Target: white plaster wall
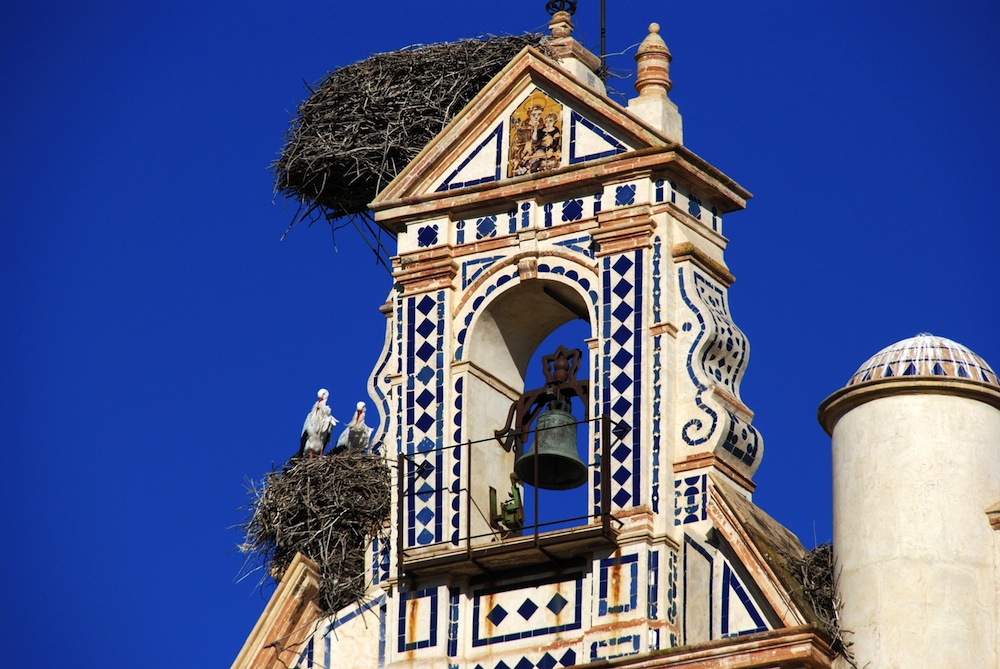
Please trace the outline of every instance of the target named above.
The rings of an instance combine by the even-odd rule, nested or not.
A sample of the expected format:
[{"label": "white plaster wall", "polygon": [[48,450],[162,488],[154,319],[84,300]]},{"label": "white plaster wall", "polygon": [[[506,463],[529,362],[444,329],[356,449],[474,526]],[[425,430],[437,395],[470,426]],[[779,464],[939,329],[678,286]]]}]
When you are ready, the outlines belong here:
[{"label": "white plaster wall", "polygon": [[[471,440],[470,452],[464,454],[466,471],[464,476],[470,491],[470,499],[476,503],[470,503],[467,511],[470,516],[470,532],[474,543],[488,543],[495,540],[489,524],[489,488],[493,487],[497,492],[499,504],[507,499],[511,487],[510,474],[513,470],[514,453],[504,450],[493,437],[494,431],[502,428],[513,399],[481,378],[482,372],[466,374],[464,398],[466,439]],[[464,525],[459,532],[460,536],[467,536]]]},{"label": "white plaster wall", "polygon": [[[314,666],[339,667],[343,669],[368,669],[379,665],[380,608],[376,606],[358,615],[356,605],[340,611],[336,618],[330,618],[320,623],[320,632],[314,636]],[[348,623],[340,624],[336,621],[352,615]]]},{"label": "white plaster wall", "polygon": [[995,537],[983,510],[1000,498],[1000,411],[982,402],[948,395],[899,395],[873,400],[850,411],[836,424],[833,439],[834,509],[834,543],[843,609],[841,626],[850,632],[859,667],[997,667],[998,624]]}]

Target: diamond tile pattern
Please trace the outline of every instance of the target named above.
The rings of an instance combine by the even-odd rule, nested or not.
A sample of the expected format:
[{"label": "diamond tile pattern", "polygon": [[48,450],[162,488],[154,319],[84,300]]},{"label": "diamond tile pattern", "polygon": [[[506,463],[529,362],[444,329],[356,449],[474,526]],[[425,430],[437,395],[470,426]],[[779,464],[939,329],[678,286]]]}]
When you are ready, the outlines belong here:
[{"label": "diamond tile pattern", "polygon": [[582,218],[583,210],[583,201],[578,199],[572,199],[564,202],[562,206],[562,222],[569,222],[579,220]]},{"label": "diamond tile pattern", "polygon": [[535,661],[531,656],[522,656],[513,666],[502,660],[493,665],[476,664],[473,669],[554,669],[571,667],[577,664],[577,652],[571,648],[561,653],[557,651],[555,655],[547,652]]},{"label": "diamond tile pattern", "polygon": [[581,573],[552,576],[540,580],[491,587],[473,591],[472,646],[478,647],[522,639],[529,639],[581,628],[582,622],[582,589],[585,576]]},{"label": "diamond tile pattern", "polygon": [[636,186],[633,184],[625,184],[617,187],[615,193],[615,206],[624,206],[633,204],[635,200],[636,190]]},{"label": "diamond tile pattern", "polygon": [[554,657],[547,652],[534,666],[540,669],[552,669],[558,665],[558,661]]},{"label": "diamond tile pattern", "polygon": [[406,435],[405,449],[408,454],[406,474],[409,478],[406,487],[409,492],[404,500],[406,528],[403,535],[407,546],[422,545],[443,541],[444,501],[443,476],[446,469],[440,448],[443,438],[442,412],[443,380],[443,333],[445,298],[442,290],[431,293],[411,297],[406,300],[404,337],[405,367],[407,382],[404,398],[404,424],[402,434]]},{"label": "diamond tile pattern", "polygon": [[478,219],[477,222],[477,239],[480,239],[495,236],[497,229],[497,217],[494,215]]},{"label": "diamond tile pattern", "polygon": [[484,617],[495,626],[501,624],[508,614],[506,610],[501,606],[497,605]]},{"label": "diamond tile pattern", "polygon": [[567,604],[568,602],[558,591],[549,601],[546,607],[556,615],[560,613]]},{"label": "diamond tile pattern", "polygon": [[518,613],[526,620],[530,619],[535,612],[538,608],[538,605],[537,605],[529,599],[526,599],[519,609],[518,608]]},{"label": "diamond tile pattern", "polygon": [[427,247],[435,245],[438,243],[438,230],[437,225],[427,225],[419,229],[417,235],[418,247]]},{"label": "diamond tile pattern", "polygon": [[[640,481],[640,431],[632,428],[641,424],[641,390],[643,305],[643,248],[616,255],[604,257],[602,264],[604,337],[601,376],[602,412],[609,416],[614,426],[611,499],[618,508],[627,508],[639,503]],[[618,194],[628,199],[627,189]]]}]

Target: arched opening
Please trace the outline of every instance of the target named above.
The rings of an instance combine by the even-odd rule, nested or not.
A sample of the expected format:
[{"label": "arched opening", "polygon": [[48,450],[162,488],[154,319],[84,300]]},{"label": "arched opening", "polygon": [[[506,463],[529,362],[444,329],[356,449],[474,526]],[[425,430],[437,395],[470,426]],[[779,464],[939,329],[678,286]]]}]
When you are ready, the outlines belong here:
[{"label": "arched opening", "polygon": [[[469,365],[463,395],[463,433],[472,445],[469,479],[471,533],[492,540],[487,510],[491,487],[502,500],[512,488],[510,478],[518,452],[504,449],[493,437],[496,431],[505,428],[512,403],[526,390],[545,386],[540,357],[553,352],[559,345],[582,350],[581,365],[576,377],[581,380],[590,379],[590,356],[587,341],[593,336],[589,305],[576,286],[555,280],[531,279],[511,287],[482,307],[471,327],[466,345]],[[545,525],[538,527],[540,532],[586,523],[589,483],[571,490],[559,491],[539,490],[537,519]],[[582,462],[590,464],[588,443],[593,439],[591,426],[582,424],[577,427],[577,448]],[[521,493],[525,514],[525,527],[533,526],[536,519],[533,487],[522,484]],[[584,408],[578,398],[572,408],[572,414],[582,420]],[[558,518],[577,518],[569,523],[553,524]]]},{"label": "arched opening", "polygon": [[[528,483],[523,484],[525,526],[530,528],[538,523],[539,531],[543,532],[586,524],[591,514],[588,491],[590,487],[589,482],[584,485],[566,490],[556,490],[536,489]],[[579,348],[582,353],[580,365],[575,378],[582,380],[591,379],[591,354],[586,342],[591,336],[591,323],[577,319],[568,322],[559,327],[544,339],[531,357],[525,382],[525,389],[541,387],[545,384],[542,362],[542,357],[555,351],[560,345],[570,349]],[[576,446],[578,457],[589,466],[594,458],[591,449],[594,415],[590,416],[591,424],[584,423],[586,413],[580,401],[575,399],[571,404],[571,412],[578,423],[576,430]],[[535,502],[537,493],[537,515]]]}]

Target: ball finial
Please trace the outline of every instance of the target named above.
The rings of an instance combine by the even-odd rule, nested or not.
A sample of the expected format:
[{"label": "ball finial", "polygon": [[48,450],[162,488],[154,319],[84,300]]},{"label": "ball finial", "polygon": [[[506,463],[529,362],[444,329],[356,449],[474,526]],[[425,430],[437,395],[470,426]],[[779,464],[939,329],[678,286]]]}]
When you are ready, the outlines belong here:
[{"label": "ball finial", "polygon": [[660,28],[659,24],[654,22],[650,24],[648,28],[648,32],[652,34],[658,34],[660,30]]}]

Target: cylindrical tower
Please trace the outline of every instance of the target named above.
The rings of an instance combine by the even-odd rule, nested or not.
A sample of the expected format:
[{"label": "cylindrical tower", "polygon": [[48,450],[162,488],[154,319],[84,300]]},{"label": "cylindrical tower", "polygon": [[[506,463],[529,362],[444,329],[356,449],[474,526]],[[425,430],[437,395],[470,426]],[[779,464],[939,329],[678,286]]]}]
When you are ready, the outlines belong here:
[{"label": "cylindrical tower", "polygon": [[1000,382],[990,366],[967,348],[945,338],[922,334],[887,347],[865,362],[843,388],[824,400],[819,409],[819,421],[833,438],[834,544],[842,626],[860,667],[997,667],[1000,630],[997,589],[997,543],[986,510],[1000,500]]}]

